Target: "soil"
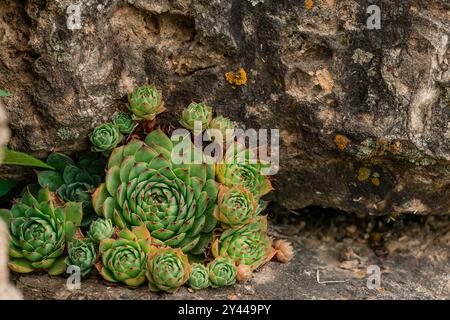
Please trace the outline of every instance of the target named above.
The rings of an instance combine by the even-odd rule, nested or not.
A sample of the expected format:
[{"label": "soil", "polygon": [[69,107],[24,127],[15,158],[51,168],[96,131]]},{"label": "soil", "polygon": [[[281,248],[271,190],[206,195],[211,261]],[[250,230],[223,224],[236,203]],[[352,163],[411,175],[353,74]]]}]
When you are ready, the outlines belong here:
[{"label": "soil", "polygon": [[[271,212],[278,212],[271,220],[271,235],[275,238],[281,238],[289,240],[295,248],[295,256],[289,264],[270,262],[256,272],[250,281],[221,289],[210,289],[194,292],[185,287],[174,294],[160,294],[150,293],[145,286],[137,289],[132,289],[119,285],[106,284],[95,272],[83,281],[81,289],[72,291],[67,289],[65,278],[48,276],[44,274],[22,275],[14,275],[13,280],[27,299],[185,299],[199,300],[214,299],[244,300],[249,299],[427,299],[450,299],[450,218],[443,216],[403,216],[399,218],[361,217],[332,210],[313,208],[287,212],[279,208],[271,208]],[[377,265],[381,270],[380,288],[368,289],[369,276],[367,267]]]}]

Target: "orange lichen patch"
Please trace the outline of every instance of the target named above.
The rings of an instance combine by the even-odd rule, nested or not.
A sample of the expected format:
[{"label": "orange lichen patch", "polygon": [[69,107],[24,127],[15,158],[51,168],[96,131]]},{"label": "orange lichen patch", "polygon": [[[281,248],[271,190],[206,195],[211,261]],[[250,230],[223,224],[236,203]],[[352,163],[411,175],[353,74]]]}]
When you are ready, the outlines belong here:
[{"label": "orange lichen patch", "polygon": [[344,136],[339,134],[335,136],[334,141],[334,142],[339,150],[342,151],[344,151],[347,146],[349,142],[349,140]]},{"label": "orange lichen patch", "polygon": [[247,75],[246,71],[242,68],[240,68],[236,74],[233,72],[229,72],[225,73],[225,77],[228,82],[234,87],[243,85],[247,83]]},{"label": "orange lichen patch", "polygon": [[357,179],[360,181],[365,181],[369,178],[371,174],[371,170],[365,167],[361,167],[358,171],[358,174]]},{"label": "orange lichen patch", "polygon": [[313,8],[314,6],[314,1],[312,0],[306,0],[304,7],[307,9],[309,9],[309,10]]},{"label": "orange lichen patch", "polygon": [[380,185],[380,179],[378,178],[372,178],[371,181],[373,185],[378,186]]}]

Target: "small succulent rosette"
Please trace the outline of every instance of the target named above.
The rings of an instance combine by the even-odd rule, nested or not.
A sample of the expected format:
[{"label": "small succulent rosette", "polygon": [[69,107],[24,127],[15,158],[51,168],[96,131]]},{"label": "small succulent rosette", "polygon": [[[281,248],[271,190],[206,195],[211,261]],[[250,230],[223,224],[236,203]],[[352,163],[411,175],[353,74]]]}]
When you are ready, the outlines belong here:
[{"label": "small succulent rosette", "polygon": [[122,140],[123,136],[119,129],[117,125],[113,123],[105,123],[97,126],[89,136],[91,144],[91,150],[95,152],[100,152],[105,155],[109,155],[112,149],[114,149]]},{"label": "small succulent rosette", "polygon": [[97,253],[94,245],[90,240],[80,239],[75,239],[69,243],[68,248],[68,256],[65,260],[66,266],[74,266],[78,267],[82,276],[86,276],[92,269],[97,259]]},{"label": "small succulent rosette", "polygon": [[93,243],[98,244],[103,240],[112,237],[115,231],[115,227],[113,225],[111,220],[110,219],[106,219],[98,218],[98,219],[94,221],[90,224],[88,233],[87,234],[89,238]]},{"label": "small succulent rosette", "polygon": [[264,175],[263,169],[267,168],[268,165],[257,160],[256,153],[252,150],[246,148],[242,145],[238,143],[230,145],[226,152],[223,161],[216,164],[216,177],[217,181],[228,187],[240,186],[248,190],[252,193],[255,200],[259,200],[263,196],[269,193],[273,188],[268,176]]},{"label": "small succulent rosette", "polygon": [[180,121],[180,124],[187,129],[191,131],[194,131],[196,123],[199,124],[201,131],[205,130],[208,126],[212,118],[212,108],[203,103],[197,103],[193,102],[182,111],[182,117]]},{"label": "small succulent rosette", "polygon": [[113,121],[117,126],[120,132],[125,135],[130,134],[135,130],[138,125],[133,119],[131,114],[130,114],[126,112],[116,112],[114,116],[114,121]]},{"label": "small succulent rosette", "polygon": [[192,270],[188,280],[188,283],[190,287],[196,290],[199,290],[204,289],[210,286],[209,276],[209,272],[207,268],[202,264],[198,263],[194,263],[192,266]]},{"label": "small succulent rosette", "polygon": [[142,285],[147,280],[145,275],[147,268],[147,257],[152,241],[151,237],[145,226],[133,228],[131,232],[129,229],[123,229],[119,234],[119,239],[105,239],[100,242],[99,250],[101,257],[101,263],[97,264],[96,266],[102,276],[106,281],[114,283],[118,282],[122,282],[129,286],[134,287]]},{"label": "small succulent rosette", "polygon": [[236,281],[237,269],[233,260],[227,257],[217,257],[216,259],[209,263],[207,267],[209,272],[209,277],[212,288],[218,288],[233,285]]},{"label": "small succulent rosette", "polygon": [[[232,138],[234,134],[234,130],[236,129],[236,123],[230,120],[229,118],[221,116],[213,118],[209,124],[205,133],[205,137],[208,139],[214,139],[214,141],[219,143],[223,143]],[[217,134],[220,133],[220,136]]]},{"label": "small succulent rosette", "polygon": [[134,120],[145,120],[150,121],[155,119],[157,115],[165,111],[162,94],[155,86],[151,85],[146,86],[138,87],[133,92],[128,95],[128,106],[129,110],[133,115]]},{"label": "small succulent rosette", "polygon": [[229,257],[238,265],[243,264],[248,266],[253,270],[261,266],[272,259],[275,253],[275,252],[272,246],[272,240],[267,233],[267,218],[261,215],[252,222],[237,229],[230,228],[225,230],[213,243],[212,248],[213,257]]},{"label": "small succulent rosette", "polygon": [[162,291],[171,293],[176,291],[188,281],[192,268],[188,260],[188,257],[179,249],[163,248],[151,247],[148,258],[148,267],[147,276],[149,283],[149,290],[155,292]]},{"label": "small succulent rosette", "polygon": [[219,186],[218,201],[218,205],[215,211],[215,215],[216,219],[225,225],[233,228],[237,228],[243,225],[250,223],[253,219],[256,213],[257,205],[251,192],[243,187],[237,186],[229,188],[223,185]]}]

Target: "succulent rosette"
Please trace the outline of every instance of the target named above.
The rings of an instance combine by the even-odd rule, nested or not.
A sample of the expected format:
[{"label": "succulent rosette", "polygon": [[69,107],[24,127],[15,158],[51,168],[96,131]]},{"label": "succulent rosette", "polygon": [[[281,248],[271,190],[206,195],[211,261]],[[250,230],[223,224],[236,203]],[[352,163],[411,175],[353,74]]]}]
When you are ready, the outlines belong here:
[{"label": "succulent rosette", "polygon": [[114,122],[117,126],[119,130],[122,134],[131,134],[138,125],[139,124],[135,123],[132,117],[129,113],[125,112],[117,112],[114,116]]},{"label": "succulent rosette", "polygon": [[216,164],[216,177],[218,181],[228,187],[239,186],[249,190],[254,196],[255,200],[270,192],[273,189],[271,183],[267,176],[263,175],[263,169],[267,168],[268,165],[257,160],[256,155],[252,150],[248,149],[237,143],[236,143],[228,148],[223,161]]},{"label": "succulent rosette", "polygon": [[[226,141],[227,134],[227,130],[234,130],[236,127],[236,123],[232,121],[229,118],[225,117],[219,116],[217,117],[212,119],[208,126],[208,129],[218,130],[221,133],[223,141]],[[207,137],[211,136],[210,135],[207,130]]]},{"label": "succulent rosette", "polygon": [[109,152],[117,146],[122,140],[123,136],[120,131],[117,125],[113,123],[105,123],[97,126],[89,136],[91,144],[91,150],[95,152],[101,152],[105,154],[109,154]]},{"label": "succulent rosette", "polygon": [[21,198],[17,200],[10,210],[2,209],[0,215],[9,223],[10,239],[10,247],[9,252],[10,260],[8,265],[11,270],[20,273],[28,273],[37,270],[45,270],[52,275],[58,275],[62,273],[66,270],[66,266],[64,262],[63,254],[66,247],[66,242],[71,240],[82,220],[82,203],[67,202],[64,207],[57,207],[50,193],[47,189],[40,189],[35,195],[29,190],[25,192]]},{"label": "succulent rosette", "polygon": [[56,192],[63,201],[81,202],[83,206],[83,220],[81,226],[85,227],[89,225],[96,216],[92,204],[91,195],[100,183],[104,175],[104,171],[106,164],[96,153],[88,153],[81,156],[76,164],[70,157],[64,154],[55,152],[49,155],[46,162],[51,166],[55,168],[55,171],[49,170],[42,171],[38,173],[38,181],[41,186],[47,188],[52,192]]},{"label": "succulent rosette", "polygon": [[162,98],[162,93],[155,86],[151,85],[139,87],[127,96],[129,102],[128,106],[129,110],[134,114],[133,118],[136,120],[154,120],[157,115],[165,111],[164,104]]},{"label": "succulent rosette", "polygon": [[207,268],[202,264],[198,263],[194,263],[192,266],[192,270],[188,280],[188,283],[190,287],[197,290],[204,289],[210,286],[209,276],[209,272]]},{"label": "succulent rosette", "polygon": [[260,216],[254,221],[238,229],[227,229],[213,242],[212,249],[213,256],[216,257],[222,256],[231,258],[237,265],[243,264],[251,267],[252,270],[256,269],[271,259],[275,253],[272,245],[272,241],[267,234],[267,217]]},{"label": "succulent rosette", "polygon": [[198,103],[192,102],[188,107],[183,110],[182,115],[180,122],[181,125],[189,130],[194,130],[195,122],[199,122],[202,126],[202,130],[206,129],[212,119],[212,108],[203,103]]},{"label": "succulent rosette", "polygon": [[100,242],[99,250],[102,260],[101,265],[97,266],[102,277],[109,282],[122,282],[129,286],[136,287],[142,284],[146,281],[147,257],[152,241],[151,237],[144,225],[140,227],[136,227],[131,231],[128,229],[123,229],[119,234],[119,239],[105,239]]},{"label": "succulent rosette", "polygon": [[103,240],[109,238],[111,238],[114,233],[115,229],[110,219],[104,219],[100,218],[94,221],[93,221],[89,227],[88,236],[90,240],[97,244],[101,242]]},{"label": "succulent rosette", "polygon": [[128,145],[117,148],[113,151],[109,160],[105,183],[99,186],[93,196],[93,205],[98,215],[112,220],[120,228],[142,225],[146,225],[152,236],[170,247],[180,247],[185,253],[200,254],[211,240],[213,227],[217,224],[213,214],[218,191],[218,185],[214,178],[214,166],[205,164],[190,164],[185,162],[178,164],[172,162],[173,143],[163,132],[158,129],[149,134],[144,142],[137,140],[132,140]]},{"label": "succulent rosette", "polygon": [[239,186],[236,186],[229,188],[225,186],[221,185],[219,189],[218,198],[218,205],[214,213],[217,220],[228,226],[235,228],[250,223],[253,219],[258,205],[257,205],[251,192]]},{"label": "succulent rosette", "polygon": [[68,256],[65,261],[67,266],[76,266],[80,268],[81,275],[84,276],[88,274],[92,269],[95,263],[97,258],[97,254],[93,243],[88,240],[75,239],[69,243],[68,248]]},{"label": "succulent rosette", "polygon": [[148,265],[147,278],[149,282],[149,290],[155,292],[162,291],[171,293],[177,291],[181,286],[187,282],[192,268],[189,263],[188,258],[180,249],[161,248],[151,247],[148,258]]},{"label": "succulent rosette", "polygon": [[208,264],[209,277],[212,288],[217,288],[232,285],[236,282],[237,269],[233,260],[227,257],[218,257]]}]

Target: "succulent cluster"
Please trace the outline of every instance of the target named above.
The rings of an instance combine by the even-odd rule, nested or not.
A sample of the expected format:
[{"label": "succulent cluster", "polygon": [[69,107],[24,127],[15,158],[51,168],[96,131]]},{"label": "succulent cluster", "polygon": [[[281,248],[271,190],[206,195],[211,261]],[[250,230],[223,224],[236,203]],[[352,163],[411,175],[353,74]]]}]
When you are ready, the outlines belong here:
[{"label": "succulent cluster", "polygon": [[[31,272],[35,270],[45,270],[51,274],[60,274],[69,266],[77,266],[82,276],[86,276],[95,268],[105,281],[135,287],[147,283],[150,291],[174,292],[185,284],[196,290],[228,286],[250,278],[253,271],[275,257],[282,262],[288,262],[293,254],[291,244],[280,240],[273,244],[267,232],[267,218],[262,214],[268,203],[261,198],[272,190],[270,180],[262,173],[267,164],[256,160],[255,151],[234,142],[226,151],[224,161],[215,164],[186,137],[181,141],[173,141],[160,129],[145,125],[145,121],[155,123],[156,116],[165,110],[161,92],[153,86],[142,86],[128,95],[128,108],[131,113],[121,112],[114,113],[112,121],[96,127],[89,137],[94,152],[83,156],[76,162],[64,154],[52,152],[46,162],[55,169],[38,172],[38,179],[41,189],[35,194],[28,190],[14,204],[10,210],[0,210],[0,216],[9,223],[11,236],[10,267],[15,272]],[[212,136],[219,132],[223,138],[237,125],[229,119],[221,116],[213,118],[213,109],[203,103],[191,103],[182,113],[180,123],[192,132],[199,128]],[[136,130],[141,121],[143,130]],[[102,159],[103,154],[108,156],[108,162]]]},{"label": "succulent cluster", "polygon": [[65,202],[69,201],[76,202],[81,202],[83,207],[83,217],[82,226],[88,226],[96,217],[92,204],[91,195],[96,188],[103,179],[106,162],[98,157],[96,153],[88,153],[83,155],[79,158],[77,163],[65,154],[53,152],[49,155],[46,162],[56,170],[48,170],[42,171],[37,174],[39,184],[44,188],[48,188],[52,192],[56,192],[59,197]]}]

